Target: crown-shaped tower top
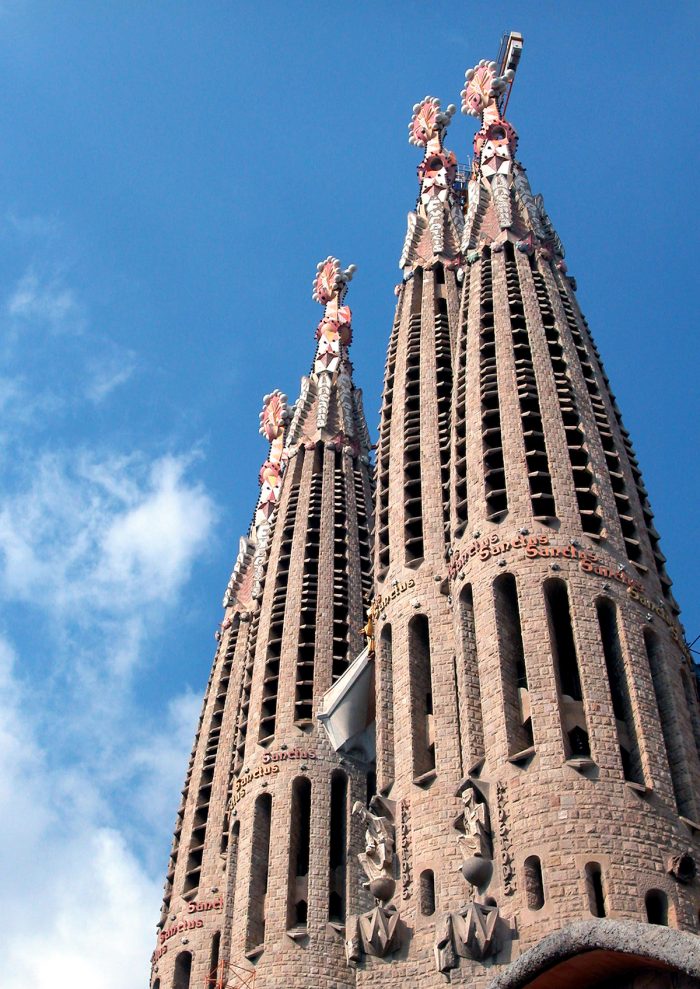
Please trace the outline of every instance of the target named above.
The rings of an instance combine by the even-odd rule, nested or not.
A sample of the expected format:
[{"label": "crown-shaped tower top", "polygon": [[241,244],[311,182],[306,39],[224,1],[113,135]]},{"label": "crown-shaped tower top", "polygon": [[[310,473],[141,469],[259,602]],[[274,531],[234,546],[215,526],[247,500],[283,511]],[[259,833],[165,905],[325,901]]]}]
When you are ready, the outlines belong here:
[{"label": "crown-shaped tower top", "polygon": [[409,143],[425,149],[424,157],[417,170],[420,188],[416,211],[408,214],[407,232],[399,265],[409,275],[415,266],[431,267],[438,259],[449,267],[457,264],[462,223],[461,205],[454,189],[458,161],[454,153],[444,148],[443,141],[446,130],[457,108],[451,104],[443,112],[438,98],[427,96],[420,102],[414,105],[412,118],[408,125]]}]

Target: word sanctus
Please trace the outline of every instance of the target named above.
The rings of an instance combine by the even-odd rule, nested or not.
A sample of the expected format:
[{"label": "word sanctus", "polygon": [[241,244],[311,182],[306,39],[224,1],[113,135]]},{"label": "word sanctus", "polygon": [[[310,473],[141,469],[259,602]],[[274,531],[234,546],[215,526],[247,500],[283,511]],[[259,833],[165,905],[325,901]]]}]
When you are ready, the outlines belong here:
[{"label": "word sanctus", "polygon": [[453,579],[470,559],[477,557],[483,562],[507,552],[512,549],[523,549],[530,550],[540,546],[546,546],[549,542],[549,536],[545,534],[534,536],[518,536],[510,540],[502,540],[496,532],[489,536],[475,540],[452,557],[448,569],[448,576]]},{"label": "word sanctus", "polygon": [[213,910],[223,910],[223,894],[215,900],[209,901],[192,901],[187,904],[187,909],[188,913],[195,913]]},{"label": "word sanctus", "polygon": [[204,921],[200,918],[193,920],[184,920],[160,932],[159,939],[161,946],[166,941],[179,933],[204,927]]},{"label": "word sanctus", "polygon": [[239,801],[245,797],[247,792],[247,786],[254,781],[263,777],[279,773],[279,765],[271,765],[259,766],[253,771],[239,777],[235,782],[235,791],[231,799],[230,805],[230,809],[233,809]]},{"label": "word sanctus", "polygon": [[393,586],[391,591],[382,597],[373,601],[369,609],[369,616],[375,618],[383,611],[388,604],[399,596],[415,586],[415,580],[412,578],[406,581],[398,582]]},{"label": "word sanctus", "polygon": [[316,753],[312,751],[293,749],[294,750],[271,751],[265,752],[262,758],[263,764],[267,764],[281,761],[292,760],[316,760],[318,757]]}]

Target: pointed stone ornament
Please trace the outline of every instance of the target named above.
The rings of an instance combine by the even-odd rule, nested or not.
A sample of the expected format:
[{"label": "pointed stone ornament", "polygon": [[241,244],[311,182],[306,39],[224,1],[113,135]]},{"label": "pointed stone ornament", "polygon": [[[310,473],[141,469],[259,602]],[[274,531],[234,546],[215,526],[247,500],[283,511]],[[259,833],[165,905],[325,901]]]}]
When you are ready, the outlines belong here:
[{"label": "pointed stone ornament", "polygon": [[406,279],[417,264],[430,267],[439,259],[448,266],[457,267],[461,232],[463,223],[461,203],[455,192],[454,185],[457,169],[457,160],[454,153],[443,149],[443,137],[456,110],[452,104],[443,112],[438,98],[427,96],[414,106],[409,128],[409,143],[425,150],[424,158],[418,168],[420,191],[416,211],[408,214],[407,230],[399,263]]}]

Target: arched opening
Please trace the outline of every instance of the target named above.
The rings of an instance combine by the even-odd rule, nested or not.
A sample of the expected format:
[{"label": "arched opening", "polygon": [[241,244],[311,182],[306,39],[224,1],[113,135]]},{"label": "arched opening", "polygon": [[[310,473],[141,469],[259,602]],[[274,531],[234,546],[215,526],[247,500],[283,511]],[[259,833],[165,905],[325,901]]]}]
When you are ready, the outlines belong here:
[{"label": "arched opening", "polygon": [[[219,970],[220,948],[221,934],[218,930],[212,937],[210,957],[209,980],[208,986],[215,987],[219,984]],[[220,974],[223,976],[223,972]]]},{"label": "arched opening", "polygon": [[478,663],[474,609],[472,588],[470,584],[466,584],[460,593],[459,604],[460,625],[462,645],[464,691],[462,702],[461,722],[466,733],[467,762],[471,765],[484,756],[483,719]]},{"label": "arched opening", "polygon": [[640,785],[644,785],[640,754],[633,714],[619,631],[617,606],[607,598],[600,598],[597,603],[597,612],[614,714],[616,722],[623,772],[626,780]]},{"label": "arched opening", "polygon": [[306,777],[298,777],[293,781],[291,807],[287,927],[290,928],[306,926],[308,909],[308,884],[310,845],[311,803],[311,781]]},{"label": "arched opening", "polygon": [[413,771],[414,779],[419,780],[434,772],[436,767],[434,729],[430,638],[428,618],[423,614],[412,617],[408,627],[409,651],[409,667],[411,679],[411,709],[413,733]]},{"label": "arched opening", "polygon": [[509,756],[517,756],[532,748],[534,744],[528,687],[528,681],[523,644],[516,579],[512,574],[502,574],[493,583],[496,613],[505,721]]},{"label": "arched opening", "polygon": [[183,951],[178,954],[175,963],[173,985],[173,989],[190,989],[190,983],[192,963],[192,954],[188,951]]},{"label": "arched opening", "polygon": [[377,768],[380,786],[383,793],[387,792],[393,783],[395,770],[394,741],[393,675],[392,629],[390,624],[385,624],[380,632],[377,654],[377,680],[380,691],[377,698],[382,715],[377,724]]},{"label": "arched opening", "polygon": [[545,900],[543,878],[541,863],[539,857],[532,855],[526,859],[523,866],[524,885],[528,909],[535,911],[540,910],[544,906]]},{"label": "arched opening", "polygon": [[649,889],[645,896],[645,906],[648,923],[661,926],[668,926],[668,897],[664,892],[658,889]]},{"label": "arched opening", "polygon": [[592,915],[600,918],[605,917],[607,913],[601,866],[598,862],[591,862],[586,864],[585,869],[586,885],[588,897],[589,908]]},{"label": "arched opening", "polygon": [[346,898],[347,838],[347,796],[348,788],[346,775],[340,771],[334,771],[331,778],[330,840],[329,849],[329,893],[328,920],[337,923],[344,923],[346,914],[345,902]]},{"label": "arched opening", "polygon": [[235,907],[235,894],[239,846],[240,822],[237,818],[232,827],[229,848],[228,866],[227,867],[231,892],[233,899],[231,906]]},{"label": "arched opening", "polygon": [[573,759],[590,756],[590,745],[582,694],[579,666],[574,637],[567,586],[562,579],[548,579],[544,585],[550,640],[559,697],[560,710],[567,757]]},{"label": "arched opening", "polygon": [[697,677],[693,676],[694,686],[691,682],[688,672],[685,668],[681,668],[681,678],[692,729],[698,755],[700,758],[700,710],[698,706],[698,681]]},{"label": "arched opening", "polygon": [[268,889],[272,799],[269,793],[258,795],[254,804],[251,849],[251,860],[248,909],[247,952],[262,947],[265,939],[266,899]]},{"label": "arched opening", "polygon": [[655,693],[660,722],[666,751],[673,792],[678,813],[694,821],[696,816],[691,783],[688,778],[687,767],[687,754],[684,747],[682,727],[679,722],[677,709],[668,678],[668,674],[659,637],[649,628],[644,628],[644,641]]},{"label": "arched opening", "polygon": [[436,907],[435,896],[435,887],[434,872],[431,870],[425,870],[420,874],[419,889],[420,911],[423,916],[432,916],[435,912]]}]

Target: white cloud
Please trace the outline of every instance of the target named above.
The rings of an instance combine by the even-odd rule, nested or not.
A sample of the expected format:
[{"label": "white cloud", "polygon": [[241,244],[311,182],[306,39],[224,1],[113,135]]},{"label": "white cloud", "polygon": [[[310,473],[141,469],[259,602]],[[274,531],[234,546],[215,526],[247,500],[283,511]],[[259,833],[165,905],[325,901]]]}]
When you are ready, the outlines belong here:
[{"label": "white cloud", "polygon": [[30,268],[19,281],[6,302],[6,311],[16,324],[45,328],[54,333],[66,333],[81,334],[85,327],[85,314],[72,289],[67,286],[61,276],[57,274],[49,276],[40,275],[34,268]]},{"label": "white cloud", "polygon": [[0,926],[1,989],[140,989],[147,981],[149,956],[154,945],[170,829],[201,702],[190,690],[171,699],[166,692],[150,704],[136,694],[137,676],[153,662],[154,646],[177,608],[196,561],[205,553],[215,514],[213,500],[193,475],[196,458],[192,453],[153,456],[110,449],[110,433],[102,433],[100,451],[51,443],[50,436],[108,399],[135,371],[138,356],[95,330],[88,308],[66,275],[62,232],[56,220],[10,217],[1,232],[32,251],[32,260],[14,287],[0,286],[0,463],[3,473],[3,497],[0,501],[0,596],[5,606],[2,628],[17,637],[17,657],[0,633],[0,846],[3,850],[3,902],[10,905]]},{"label": "white cloud", "polygon": [[186,480],[188,457],[164,456],[150,463],[142,456],[97,458],[88,453],[45,453],[27,467],[26,480],[0,507],[0,585],[8,599],[47,604],[66,617],[74,617],[91,607],[104,614],[118,615],[149,603],[165,602],[178,592],[189,575],[193,561],[204,547],[214,514],[213,503],[201,485]]},{"label": "white cloud", "polygon": [[117,388],[128,381],[134,373],[135,366],[133,353],[125,351],[121,357],[108,360],[103,358],[99,361],[92,361],[88,363],[88,371],[90,375],[85,393],[87,398],[95,404],[100,404]]},{"label": "white cloud", "polygon": [[[5,641],[0,639],[0,791],[3,812],[0,816],[0,845],[3,849],[3,901],[9,905],[0,928],[3,989],[126,989],[139,989],[146,984],[161,896],[161,883],[146,872],[131,850],[125,835],[111,824],[94,780],[76,769],[61,772],[49,766],[50,758],[37,742],[31,693],[16,679],[14,654]],[[172,702],[162,731],[171,730],[172,760],[184,764],[187,745],[183,744],[182,716],[192,706],[189,695]],[[155,760],[149,766],[151,783],[160,786]]]}]

